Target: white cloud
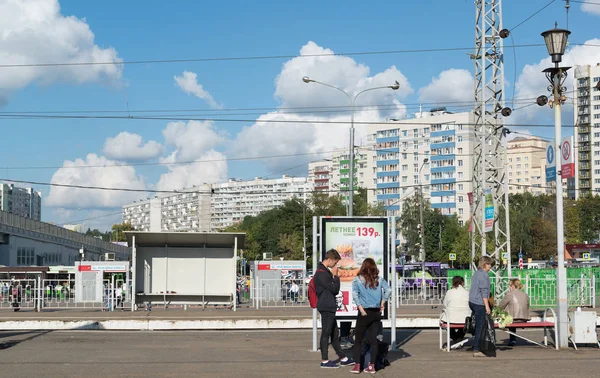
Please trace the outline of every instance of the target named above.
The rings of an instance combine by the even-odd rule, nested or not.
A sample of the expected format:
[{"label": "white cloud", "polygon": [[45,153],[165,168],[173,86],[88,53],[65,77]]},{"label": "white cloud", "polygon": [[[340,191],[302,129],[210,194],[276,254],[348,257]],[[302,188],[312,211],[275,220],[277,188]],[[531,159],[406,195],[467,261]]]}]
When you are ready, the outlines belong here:
[{"label": "white cloud", "polygon": [[[549,56],[534,64],[526,65],[519,76],[516,85],[516,95],[515,110],[510,119],[510,123],[541,123],[540,118],[544,118],[544,123],[549,123],[552,116],[552,113],[548,107],[540,107],[534,103],[539,95],[545,95],[551,98],[551,93],[547,89],[549,84],[542,70],[554,66]],[[593,46],[600,44],[600,39],[594,39],[586,41],[584,45],[580,45],[569,48],[563,57],[562,66],[595,65],[600,62],[600,49]],[[563,119],[570,123],[573,118],[571,100],[573,96],[574,84],[573,80],[574,74],[574,68],[568,71],[568,77],[565,83],[567,90],[566,95],[568,99],[565,105]],[[541,128],[537,134],[550,134],[551,128]]]},{"label": "white cloud", "polygon": [[[101,48],[95,44],[95,37],[85,20],[62,15],[58,0],[5,0],[0,3],[0,60],[4,64],[69,63],[94,62],[121,62],[114,48]],[[101,64],[103,65],[69,66],[5,68],[0,76],[0,88],[4,88],[0,96],[0,101],[14,91],[25,87],[35,82],[47,85],[59,81],[69,82],[78,84],[93,81],[114,82],[120,79],[122,71],[121,65]]]},{"label": "white cloud", "polygon": [[163,151],[163,146],[155,141],[149,141],[144,144],[142,136],[134,133],[122,132],[116,136],[107,138],[104,145],[103,151],[106,157],[110,159],[125,161],[142,161],[154,158],[160,155]]},{"label": "white cloud", "polygon": [[[121,165],[117,162],[95,154],[88,154],[86,159],[76,159],[72,161],[67,160],[63,163],[63,167],[58,169],[51,179],[50,183],[115,188],[127,188],[145,190],[144,180],[136,174],[134,167]],[[48,196],[45,200],[45,205],[52,207],[75,208],[114,208],[145,196],[144,192],[130,192],[86,189],[52,186]],[[83,165],[91,167],[82,168],[78,167]],[[110,165],[119,165],[112,167],[106,167]]]},{"label": "white cloud", "polygon": [[[164,163],[185,163],[167,165],[169,171],[161,176],[156,186],[160,190],[180,189],[204,183],[216,183],[227,179],[227,165],[226,156],[214,149],[226,141],[225,137],[217,133],[212,122],[189,121],[188,123],[182,122],[170,122],[163,131],[166,146],[174,148],[172,152],[160,161]],[[185,162],[200,160],[190,163]]]},{"label": "white cloud", "polygon": [[211,150],[204,153],[197,158],[202,161],[187,164],[175,165],[169,165],[169,172],[161,175],[156,187],[159,190],[177,190],[207,183],[215,183],[222,182],[227,180],[227,163],[225,154]]},{"label": "white cloud", "polygon": [[[298,108],[311,107],[320,108],[311,113],[304,109],[299,113],[281,112],[273,112],[260,116],[253,125],[245,127],[237,136],[230,150],[237,156],[259,156],[323,152],[347,146],[350,115],[348,111],[349,99],[342,93],[315,83],[306,84],[301,80],[305,76],[341,88],[352,96],[363,90],[374,87],[391,85],[397,80],[400,84],[400,90],[383,89],[365,92],[356,101],[357,109],[355,121],[380,121],[386,118],[404,118],[406,114],[406,107],[398,101],[414,91],[406,77],[394,66],[372,76],[368,67],[358,63],[353,58],[338,56],[312,56],[293,58],[284,64],[281,72],[275,80],[275,96],[280,102],[282,108]],[[311,160],[311,156],[301,158],[277,159],[266,160],[264,164],[274,169],[292,165]],[[329,54],[333,51],[326,49],[311,41],[301,48],[300,55]],[[367,126],[358,124],[356,128],[356,140],[361,141],[367,133]],[[322,107],[343,106],[342,112],[322,113]],[[342,122],[341,124],[313,123],[302,122],[313,121],[333,121]],[[368,107],[368,105],[386,105],[383,107]],[[287,123],[268,122],[283,120]]]},{"label": "white cloud", "polygon": [[582,12],[591,13],[591,14],[600,15],[600,5],[592,3],[595,1],[589,1],[589,3],[585,3],[581,4],[581,8]]},{"label": "white cloud", "polygon": [[193,72],[184,71],[182,76],[175,76],[174,79],[177,85],[183,92],[188,94],[193,95],[205,101],[212,108],[222,108],[216,102],[210,93],[204,89],[204,88],[197,80],[197,74]]},{"label": "white cloud", "polygon": [[225,142],[224,136],[217,133],[212,122],[189,121],[189,122],[169,122],[163,131],[166,145],[175,148],[172,154],[174,161],[187,161],[196,159],[206,151],[211,149]]},{"label": "white cloud", "polygon": [[419,98],[421,102],[438,103],[453,103],[462,102],[468,104],[474,102],[474,93],[473,95],[474,81],[472,76],[469,71],[462,69],[449,69],[441,72],[439,76],[432,79],[431,83],[419,90]]}]

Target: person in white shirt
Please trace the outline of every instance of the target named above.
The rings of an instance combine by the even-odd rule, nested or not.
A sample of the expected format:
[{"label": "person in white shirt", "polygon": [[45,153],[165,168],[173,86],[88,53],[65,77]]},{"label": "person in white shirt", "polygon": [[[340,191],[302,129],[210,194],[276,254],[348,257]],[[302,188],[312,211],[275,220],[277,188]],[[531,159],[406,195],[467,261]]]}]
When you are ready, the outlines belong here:
[{"label": "person in white shirt", "polygon": [[296,303],[298,299],[299,287],[296,282],[293,282],[289,291],[290,291],[291,297],[293,303]]},{"label": "person in white shirt", "polygon": [[[441,320],[445,322],[450,323],[464,324],[466,318],[471,316],[471,310],[469,306],[469,291],[464,288],[464,279],[460,276],[455,276],[452,280],[452,287],[446,294],[443,300],[443,302],[445,313]],[[465,335],[464,331],[461,329],[450,329],[452,342],[461,341]]]}]

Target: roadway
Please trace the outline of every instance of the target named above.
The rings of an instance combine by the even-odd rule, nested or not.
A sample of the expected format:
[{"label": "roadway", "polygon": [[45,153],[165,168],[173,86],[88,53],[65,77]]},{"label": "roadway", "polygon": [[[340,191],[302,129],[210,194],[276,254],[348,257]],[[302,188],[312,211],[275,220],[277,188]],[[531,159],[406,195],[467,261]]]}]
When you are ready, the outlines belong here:
[{"label": "roadway", "polygon": [[[320,354],[310,351],[311,335],[309,331],[282,330],[278,331],[236,331],[118,332],[102,331],[0,332],[0,377],[196,377],[349,377],[349,368],[326,370],[319,368]],[[398,331],[401,351],[390,353],[391,366],[376,375],[383,377],[412,376],[417,377],[458,377],[475,376],[498,377],[597,377],[600,369],[600,350],[596,348],[583,348],[576,352],[572,349],[559,351],[521,344],[514,348],[500,345],[497,358],[473,358],[470,352],[463,350],[448,353],[438,350],[438,335],[436,331],[415,331]],[[527,331],[527,337],[542,340],[542,331]],[[505,339],[503,332],[497,332],[499,342],[503,343]]]}]

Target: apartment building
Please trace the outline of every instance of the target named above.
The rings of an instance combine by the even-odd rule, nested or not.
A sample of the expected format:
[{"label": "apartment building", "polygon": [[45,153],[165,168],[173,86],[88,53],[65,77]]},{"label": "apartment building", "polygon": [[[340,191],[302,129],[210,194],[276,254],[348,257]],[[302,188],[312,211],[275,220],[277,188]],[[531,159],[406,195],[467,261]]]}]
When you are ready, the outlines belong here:
[{"label": "apartment building", "polygon": [[282,205],[286,201],[294,197],[307,198],[313,190],[313,185],[305,178],[284,176],[277,179],[268,179],[240,180],[232,179],[225,183],[215,184],[207,184],[186,189],[179,193],[162,195],[125,205],[122,210],[123,222],[130,223],[136,230],[157,232],[164,231],[190,231],[201,232],[218,231],[241,221],[247,216],[254,216],[263,211],[269,210]]},{"label": "apartment building", "polygon": [[258,177],[253,180],[238,180],[232,179],[225,183],[213,184],[214,193],[211,197],[211,231],[219,230],[240,222],[247,216],[255,216],[262,212],[281,206],[286,201],[296,197],[303,200],[307,200],[313,190],[313,184],[305,177],[293,177],[285,175],[277,179],[263,179]]},{"label": "apartment building", "polygon": [[376,176],[377,200],[385,206],[390,216],[401,216],[403,201],[418,193],[422,184],[424,197],[430,199],[431,207],[446,215],[456,214],[462,224],[470,218],[470,210],[467,193],[472,192],[473,185],[474,115],[470,113],[449,113],[442,108],[415,114],[415,118],[379,125],[374,129],[376,142]]},{"label": "apartment building", "polygon": [[320,161],[312,162],[308,164],[308,180],[314,187],[315,191],[330,192],[330,186],[332,183],[332,160],[324,160]]},{"label": "apartment building", "polygon": [[546,184],[546,176],[545,172],[546,166],[546,149],[548,145],[548,141],[538,137],[532,136],[530,137],[517,137],[507,142],[508,173],[509,175],[509,193],[512,194],[528,192],[537,195],[550,193],[550,184]]},{"label": "apartment building", "polygon": [[600,63],[595,66],[586,65],[574,67],[575,92],[574,99],[574,130],[576,166],[575,173],[575,196],[592,193],[596,194],[600,193],[600,91],[598,87],[600,83]]},{"label": "apartment building", "polygon": [[[332,154],[331,159],[310,163],[308,167],[308,181],[314,184],[315,191],[327,191],[332,195],[341,195],[344,201],[348,199],[350,174],[350,162],[348,149],[340,149]],[[367,145],[355,148],[354,181],[354,189],[362,188],[367,190],[367,200],[372,204],[376,204],[377,200],[375,191],[376,185],[375,154],[374,145]]]},{"label": "apartment building", "polygon": [[27,218],[37,220],[41,220],[41,192],[38,192],[31,188],[25,188],[17,187],[11,184],[0,183],[0,210]]}]

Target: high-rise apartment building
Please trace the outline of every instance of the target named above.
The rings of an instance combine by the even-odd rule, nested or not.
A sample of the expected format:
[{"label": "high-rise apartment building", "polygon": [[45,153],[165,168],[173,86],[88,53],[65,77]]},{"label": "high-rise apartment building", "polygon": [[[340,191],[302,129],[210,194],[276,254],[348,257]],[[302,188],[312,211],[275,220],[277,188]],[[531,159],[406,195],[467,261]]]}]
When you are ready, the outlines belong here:
[{"label": "high-rise apartment building", "polygon": [[211,198],[211,230],[219,230],[240,222],[247,216],[255,216],[264,211],[270,210],[280,206],[286,201],[295,197],[305,201],[313,191],[313,185],[309,183],[306,177],[292,177],[285,175],[281,178],[275,179],[263,179],[258,177],[253,180],[237,180],[231,179],[227,183],[213,184],[214,193]]},{"label": "high-rise apartment building", "polygon": [[135,229],[145,231],[218,231],[241,221],[247,216],[255,216],[262,212],[283,205],[285,201],[296,197],[302,199],[307,198],[313,190],[313,185],[305,178],[284,176],[278,179],[230,180],[225,183],[204,185],[187,189],[182,193],[162,195],[123,206],[123,222],[130,223]]},{"label": "high-rise apartment building", "polygon": [[16,187],[12,184],[8,184],[0,183],[0,210],[24,217],[40,221],[41,217],[41,192],[38,192],[31,188],[24,188]]},{"label": "high-rise apartment building", "polygon": [[430,199],[431,207],[446,215],[456,214],[462,224],[470,219],[470,208],[467,194],[473,190],[474,115],[470,113],[450,113],[442,109],[433,109],[428,112],[418,112],[413,119],[390,122],[375,127],[376,151],[377,200],[384,205],[390,216],[401,216],[403,200],[418,194],[422,185],[424,197]]},{"label": "high-rise apartment building", "polygon": [[533,136],[531,137],[517,137],[507,142],[507,150],[509,182],[509,193],[511,194],[528,192],[537,195],[550,193],[549,186],[551,185],[546,183],[546,176],[545,172],[546,166],[546,149],[548,145],[548,141],[538,137]]},{"label": "high-rise apartment building", "polygon": [[[347,200],[349,191],[350,167],[349,153],[348,149],[340,149],[332,154],[331,159],[309,163],[308,170],[308,181],[314,184],[315,191],[327,191],[332,195],[340,195],[345,202]],[[375,158],[375,152],[373,144],[355,148],[354,177],[354,189],[362,188],[367,190],[367,200],[372,204],[376,204],[376,198],[375,189],[376,185]]]},{"label": "high-rise apartment building", "polygon": [[576,167],[575,172],[575,196],[593,193],[600,194],[600,92],[599,88],[600,82],[600,63],[595,66],[584,65],[575,67],[574,71],[575,85],[574,106],[574,126]]}]

